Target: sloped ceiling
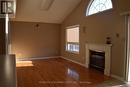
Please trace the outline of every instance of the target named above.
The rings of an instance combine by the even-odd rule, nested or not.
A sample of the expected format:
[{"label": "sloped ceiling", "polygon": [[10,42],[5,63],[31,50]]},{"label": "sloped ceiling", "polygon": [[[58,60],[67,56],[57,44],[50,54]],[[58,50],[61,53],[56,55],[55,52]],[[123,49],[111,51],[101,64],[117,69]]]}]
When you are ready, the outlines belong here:
[{"label": "sloped ceiling", "polygon": [[54,0],[54,1],[48,10],[45,10],[41,9],[41,2],[42,4],[43,0],[17,0],[17,2],[16,17],[12,20],[15,21],[21,21],[36,22],[52,23],[62,23],[62,22],[65,18],[66,16],[70,14],[73,9],[79,4],[81,0]]}]

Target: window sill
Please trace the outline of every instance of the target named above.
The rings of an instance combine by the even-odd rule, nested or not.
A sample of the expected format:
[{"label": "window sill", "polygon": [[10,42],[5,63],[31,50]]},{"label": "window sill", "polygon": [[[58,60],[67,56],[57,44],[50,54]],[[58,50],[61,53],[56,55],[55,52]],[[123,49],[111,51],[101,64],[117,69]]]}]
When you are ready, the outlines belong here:
[{"label": "window sill", "polygon": [[84,15],[87,17],[96,16],[100,15],[98,16],[103,15],[104,15],[108,13],[113,11],[113,8],[112,8],[102,11],[92,14],[88,15],[89,14]]},{"label": "window sill", "polygon": [[67,51],[66,49],[66,52],[74,54],[79,54],[79,52],[71,51]]}]

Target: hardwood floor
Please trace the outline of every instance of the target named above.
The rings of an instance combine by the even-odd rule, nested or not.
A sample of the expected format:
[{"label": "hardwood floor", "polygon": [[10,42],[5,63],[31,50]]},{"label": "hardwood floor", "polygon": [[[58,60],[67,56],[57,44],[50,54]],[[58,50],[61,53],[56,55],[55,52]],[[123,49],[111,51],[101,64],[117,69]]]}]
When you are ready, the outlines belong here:
[{"label": "hardwood floor", "polygon": [[26,61],[18,62],[17,65],[17,73],[18,83],[18,87],[87,87],[89,85],[94,84],[101,83],[111,78],[105,76],[101,73],[95,70],[90,69],[86,69],[86,68],[79,65],[63,59],[59,58],[54,58],[56,59],[37,60],[33,61]]}]

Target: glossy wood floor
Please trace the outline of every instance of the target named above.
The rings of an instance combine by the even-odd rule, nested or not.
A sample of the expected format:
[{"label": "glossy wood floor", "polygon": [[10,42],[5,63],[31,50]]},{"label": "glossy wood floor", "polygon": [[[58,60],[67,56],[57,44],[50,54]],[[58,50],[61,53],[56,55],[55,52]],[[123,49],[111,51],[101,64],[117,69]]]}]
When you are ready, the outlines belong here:
[{"label": "glossy wood floor", "polygon": [[59,58],[54,58],[56,59],[37,60],[33,61],[26,61],[18,62],[17,65],[17,73],[18,83],[18,87],[87,87],[89,85],[101,83],[111,78],[105,76],[101,73],[95,70],[90,69],[86,69],[86,68],[79,65],[63,59]]}]

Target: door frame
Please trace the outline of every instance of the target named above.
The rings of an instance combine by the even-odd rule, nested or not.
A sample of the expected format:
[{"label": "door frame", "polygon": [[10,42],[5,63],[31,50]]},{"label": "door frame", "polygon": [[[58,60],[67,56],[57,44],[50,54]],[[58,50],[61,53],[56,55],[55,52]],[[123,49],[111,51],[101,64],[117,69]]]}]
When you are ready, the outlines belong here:
[{"label": "door frame", "polygon": [[126,61],[125,70],[125,81],[130,82],[130,14],[126,14],[128,15],[125,15],[125,27],[126,25],[125,30],[126,39],[125,42],[125,59],[126,57],[125,63]]}]

